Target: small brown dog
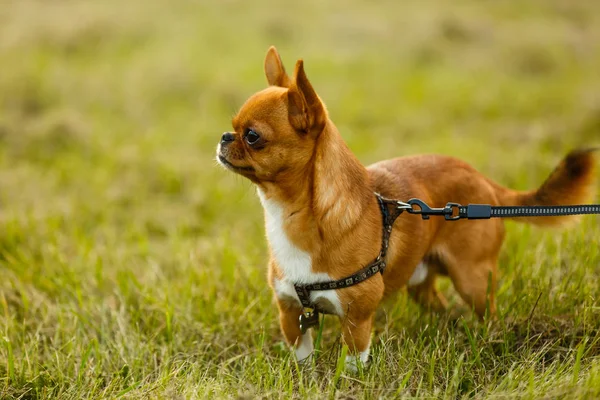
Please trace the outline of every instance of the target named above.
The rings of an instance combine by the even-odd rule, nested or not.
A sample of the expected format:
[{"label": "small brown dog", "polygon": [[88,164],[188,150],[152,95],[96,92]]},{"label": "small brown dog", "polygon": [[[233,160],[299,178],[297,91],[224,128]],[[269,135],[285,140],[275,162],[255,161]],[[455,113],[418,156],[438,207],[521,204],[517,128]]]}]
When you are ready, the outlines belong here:
[{"label": "small brown dog", "polygon": [[[223,133],[216,156],[222,165],[254,182],[265,213],[266,232],[270,247],[269,280],[279,308],[281,328],[288,343],[295,346],[297,359],[301,360],[311,355],[313,343],[310,331],[302,334],[298,321],[303,309],[294,285],[333,281],[350,276],[373,261],[381,250],[382,214],[376,193],[398,200],[418,198],[433,206],[445,205],[447,201],[499,205],[547,205],[580,204],[592,193],[594,159],[592,151],[577,151],[568,155],[538,190],[519,192],[502,187],[459,159],[436,155],[420,155],[382,161],[365,168],[347,147],[306,75],[301,60],[297,61],[292,79],[287,75],[276,49],[271,47],[266,56],[264,68],[270,86],[249,98],[232,121],[234,132]],[[349,366],[368,361],[372,321],[377,307],[384,296],[406,286],[413,298],[427,308],[444,310],[446,302],[435,286],[436,276],[449,276],[461,297],[480,316],[495,312],[494,293],[498,257],[504,236],[504,226],[500,219],[447,222],[439,217],[424,222],[419,216],[404,213],[394,223],[387,255],[387,269],[353,286],[341,289],[310,292],[310,300],[319,310],[339,316],[343,326],[343,337],[350,350]],[[519,218],[536,225],[558,225],[568,219],[564,217]]]}]

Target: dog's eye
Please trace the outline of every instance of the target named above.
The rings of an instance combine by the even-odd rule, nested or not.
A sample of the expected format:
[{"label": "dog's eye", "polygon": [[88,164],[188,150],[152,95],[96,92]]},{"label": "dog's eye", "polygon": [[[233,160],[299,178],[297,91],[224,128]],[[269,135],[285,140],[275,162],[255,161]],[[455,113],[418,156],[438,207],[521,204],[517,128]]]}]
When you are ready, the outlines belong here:
[{"label": "dog's eye", "polygon": [[251,145],[256,144],[260,138],[260,135],[253,130],[251,129],[249,129],[246,134],[245,137],[246,142]]}]

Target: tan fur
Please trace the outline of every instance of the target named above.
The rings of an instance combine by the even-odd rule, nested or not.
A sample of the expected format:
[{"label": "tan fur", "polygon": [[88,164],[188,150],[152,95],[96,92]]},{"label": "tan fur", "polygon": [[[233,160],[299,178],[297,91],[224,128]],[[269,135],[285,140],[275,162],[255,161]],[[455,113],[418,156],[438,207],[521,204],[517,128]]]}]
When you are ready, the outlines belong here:
[{"label": "tan fur", "polygon": [[[305,74],[302,61],[298,60],[292,79],[287,75],[276,49],[270,48],[265,61],[265,71],[270,87],[250,97],[233,120],[235,140],[221,148],[219,156],[228,163],[229,168],[253,181],[269,199],[273,199],[283,207],[285,232],[292,244],[311,255],[313,272],[324,272],[337,279],[350,275],[374,259],[380,249],[381,217],[374,191],[390,198],[405,200],[416,197],[437,208],[448,202],[490,204],[494,205],[573,204],[584,202],[591,192],[593,157],[590,151],[572,152],[537,191],[518,192],[499,186],[464,162],[450,157],[431,155],[412,156],[383,161],[365,168],[347,147]],[[435,279],[438,274],[448,275],[460,295],[479,316],[495,312],[494,292],[498,257],[504,236],[504,225],[499,219],[449,222],[439,218],[424,221],[418,216],[405,213],[398,218],[392,232],[387,269],[384,275],[377,275],[355,286],[337,291],[344,310],[342,321],[344,338],[353,353],[363,351],[368,347],[374,312],[383,297],[405,286],[420,261],[425,260],[430,269],[425,282],[409,290],[414,298],[430,308],[445,309],[446,301],[435,289]],[[301,309],[296,302],[278,300],[281,327],[288,343],[298,344],[301,339],[298,321]],[[269,265],[269,282],[273,288],[275,280],[281,278],[281,270],[272,256]],[[261,142],[254,147],[243,140],[249,128],[261,134]],[[558,225],[564,218],[528,218],[527,222]]]}]

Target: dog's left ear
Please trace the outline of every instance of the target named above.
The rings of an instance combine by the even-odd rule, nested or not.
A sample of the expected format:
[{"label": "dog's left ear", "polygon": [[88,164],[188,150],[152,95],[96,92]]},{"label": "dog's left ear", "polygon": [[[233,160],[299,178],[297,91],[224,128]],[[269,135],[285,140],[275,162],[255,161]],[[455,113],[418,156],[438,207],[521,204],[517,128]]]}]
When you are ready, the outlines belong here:
[{"label": "dog's left ear", "polygon": [[274,46],[271,46],[268,51],[265,58],[264,68],[266,77],[269,85],[282,87],[289,88],[291,82],[289,77],[286,72],[278,52]]},{"label": "dog's left ear", "polygon": [[303,66],[303,60],[298,60],[296,64],[294,75],[294,79],[288,91],[288,109],[290,122],[295,129],[301,131],[317,135],[322,131],[325,126],[326,120],[326,112],[323,104],[312,86],[305,73]]}]

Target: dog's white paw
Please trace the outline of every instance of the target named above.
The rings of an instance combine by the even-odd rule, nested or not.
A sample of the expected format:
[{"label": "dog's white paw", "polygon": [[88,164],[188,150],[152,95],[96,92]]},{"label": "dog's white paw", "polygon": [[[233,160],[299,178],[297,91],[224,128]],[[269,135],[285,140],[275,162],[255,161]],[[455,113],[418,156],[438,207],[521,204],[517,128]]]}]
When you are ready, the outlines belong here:
[{"label": "dog's white paw", "polygon": [[363,368],[367,366],[369,362],[369,358],[370,350],[368,347],[365,351],[359,353],[359,355],[347,355],[345,361],[345,370],[350,373],[356,374],[359,369],[360,364]]}]

